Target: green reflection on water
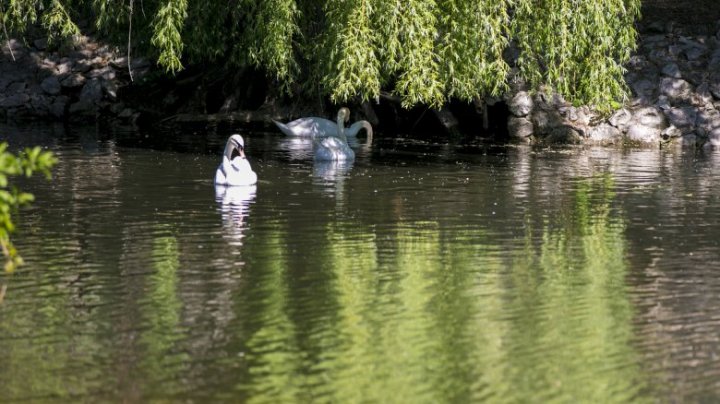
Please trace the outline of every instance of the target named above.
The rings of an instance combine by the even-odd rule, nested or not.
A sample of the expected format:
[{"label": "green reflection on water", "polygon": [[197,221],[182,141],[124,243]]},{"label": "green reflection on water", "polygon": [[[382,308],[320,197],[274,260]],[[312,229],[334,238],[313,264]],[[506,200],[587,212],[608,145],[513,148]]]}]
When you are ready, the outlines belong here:
[{"label": "green reflection on water", "polygon": [[[52,257],[43,257],[49,268],[37,282],[44,298],[24,302],[9,298],[1,308],[0,332],[11,348],[0,347],[0,373],[10,398],[66,397],[100,394],[122,397],[134,388],[137,398],[153,399],[197,397],[254,402],[556,402],[642,402],[645,385],[638,355],[633,348],[632,309],[625,286],[627,271],[623,213],[614,208],[613,180],[609,175],[578,181],[550,220],[537,220],[529,207],[524,236],[499,241],[490,225],[471,223],[461,225],[432,220],[400,221],[380,227],[352,219],[336,220],[333,215],[320,217],[312,232],[298,234],[286,221],[269,221],[251,230],[242,247],[243,271],[240,275],[226,330],[189,330],[184,326],[182,293],[183,234],[160,227],[149,243],[127,249],[152,262],[141,276],[110,276],[104,293],[79,293],[58,274],[67,273],[68,262],[53,264]],[[229,333],[222,345],[194,346],[192,336]],[[103,310],[119,303],[128,324],[120,328]],[[81,299],[86,303],[102,303],[89,322],[73,303]],[[310,239],[317,247],[308,252],[297,253],[298,239]],[[111,291],[117,280],[133,284],[117,293]],[[120,342],[112,342],[116,328],[125,332]],[[111,363],[93,364],[93,354]],[[130,374],[118,382],[117,368]],[[80,283],[96,285],[95,274]]]},{"label": "green reflection on water", "polygon": [[387,235],[372,229],[359,232],[357,223],[343,221],[327,225],[324,243],[312,257],[324,281],[313,292],[331,309],[310,325],[299,320],[304,305],[319,306],[301,300],[293,301],[292,264],[282,259],[285,247],[277,233],[264,242],[274,258],[265,263],[266,279],[260,286],[266,298],[262,310],[262,324],[247,343],[249,374],[239,387],[255,402],[321,401],[326,402],[464,402],[488,400],[495,402],[623,402],[640,400],[644,385],[636,351],[631,347],[633,311],[624,286],[626,273],[624,227],[620,213],[613,210],[612,177],[602,176],[579,182],[560,216],[541,225],[539,238],[529,219],[525,239],[512,246],[496,246],[483,228],[446,228],[434,221],[400,223]]},{"label": "green reflection on water", "polygon": [[[29,260],[28,270],[8,277],[10,287],[8,297],[0,307],[0,397],[0,401],[14,401],[21,397],[32,402],[62,399],[67,400],[72,397],[84,395],[102,386],[102,370],[88,365],[93,363],[92,353],[99,349],[100,344],[93,335],[96,330],[95,324],[87,321],[89,317],[86,307],[96,303],[100,299],[92,293],[84,293],[80,285],[81,275],[69,271],[70,265],[63,257],[72,256],[75,249],[51,237],[46,237],[43,255],[44,271],[33,271],[33,259]],[[32,289],[33,295],[28,296],[17,286],[31,284],[39,285]]]},{"label": "green reflection on water", "polygon": [[510,382],[499,397],[513,397],[513,401],[531,400],[571,402],[619,402],[636,401],[643,388],[641,371],[637,364],[639,359],[631,344],[633,310],[624,284],[628,265],[625,261],[626,243],[622,218],[611,210],[613,180],[609,175],[580,182],[575,192],[572,207],[558,223],[562,228],[552,231],[549,224],[544,228],[541,245],[537,253],[527,242],[524,255],[513,263],[508,297],[514,316],[505,338],[504,377]]},{"label": "green reflection on water", "polygon": [[184,331],[181,325],[181,315],[182,303],[178,296],[178,272],[180,265],[180,255],[177,237],[159,232],[153,239],[151,254],[152,266],[153,271],[147,280],[145,300],[141,304],[143,323],[140,334],[140,359],[139,370],[143,375],[144,383],[150,387],[147,392],[149,396],[153,396],[151,392],[159,390],[164,394],[175,393],[183,387],[183,369],[188,358],[179,348],[179,342],[183,339]]},{"label": "green reflection on water", "polygon": [[284,246],[282,235],[276,226],[269,226],[274,228],[267,236],[254,247],[257,251],[255,265],[260,265],[263,269],[262,278],[253,280],[253,295],[259,298],[247,302],[245,309],[249,310],[260,326],[253,331],[249,331],[249,337],[245,345],[246,352],[239,352],[248,365],[248,374],[238,374],[239,379],[236,388],[249,396],[248,402],[287,402],[302,401],[302,374],[301,370],[302,354],[296,342],[297,327],[290,317],[289,286],[287,278],[288,263],[284,256]]}]

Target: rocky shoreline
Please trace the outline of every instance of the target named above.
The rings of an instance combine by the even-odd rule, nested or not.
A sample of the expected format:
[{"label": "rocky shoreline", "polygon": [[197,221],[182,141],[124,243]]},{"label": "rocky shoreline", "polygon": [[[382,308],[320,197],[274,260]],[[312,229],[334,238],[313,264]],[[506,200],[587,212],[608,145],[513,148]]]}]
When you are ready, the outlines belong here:
[{"label": "rocky shoreline", "polygon": [[12,121],[30,118],[52,120],[87,120],[103,114],[129,121],[137,118],[137,112],[126,106],[118,97],[118,90],[130,82],[130,71],[135,81],[144,78],[152,69],[151,63],[145,58],[134,59],[128,67],[127,58],[119,55],[118,50],[99,43],[86,36],[77,37],[71,49],[49,50],[47,39],[39,38],[27,44],[15,39],[3,43],[0,64],[0,119]]},{"label": "rocky shoreline", "polygon": [[633,94],[622,108],[609,115],[602,115],[586,107],[575,107],[558,95],[529,94],[522,86],[518,86],[505,97],[511,114],[508,120],[508,127],[511,137],[521,142],[552,143],[569,143],[659,145],[672,142],[687,147],[720,146],[720,29],[713,35],[685,35],[668,24],[667,30],[649,29],[642,35],[638,48],[627,65],[626,81]]},{"label": "rocky shoreline", "polygon": [[[547,144],[565,143],[614,145],[623,144],[652,145],[675,143],[685,146],[720,146],[720,31],[712,35],[695,34],[686,35],[669,25],[667,29],[646,29],[640,37],[638,49],[628,64],[626,78],[633,95],[622,108],[611,114],[601,114],[586,106],[573,106],[558,95],[532,94],[521,84],[516,84],[499,102],[505,102],[508,108],[507,127],[511,139],[517,142]],[[46,38],[40,37],[28,43],[13,39],[3,44],[0,65],[0,119],[10,121],[28,118],[55,121],[89,121],[102,117],[131,124],[142,114],[119,95],[122,89],[131,87],[153,72],[154,66],[148,59],[132,57],[130,65],[122,50],[97,42],[87,35],[76,38],[72,47],[50,50]],[[241,117],[245,124],[262,120],[292,118],[292,108],[273,107],[252,111],[225,111],[228,117]],[[360,115],[373,115],[372,108],[360,108]],[[376,120],[376,115],[361,118]]]}]

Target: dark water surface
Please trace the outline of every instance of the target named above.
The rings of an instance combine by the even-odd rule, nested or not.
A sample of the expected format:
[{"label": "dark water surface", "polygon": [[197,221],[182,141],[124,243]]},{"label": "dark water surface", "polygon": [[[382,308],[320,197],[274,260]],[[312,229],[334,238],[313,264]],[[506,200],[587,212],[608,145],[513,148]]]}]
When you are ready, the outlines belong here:
[{"label": "dark water surface", "polygon": [[675,402],[720,401],[720,151],[496,148],[403,140],[376,140],[371,147],[356,146],[358,157],[351,166],[313,165],[306,143],[290,142],[278,133],[246,133],[247,151],[260,180],[257,187],[216,195],[212,180],[228,131],[187,132],[145,137],[129,134],[111,134],[91,129],[34,128],[22,130],[4,127],[0,139],[9,139],[14,147],[40,143],[55,151],[60,160],[51,182],[37,177],[20,183],[37,197],[34,206],[21,212],[19,232],[13,237],[27,264],[13,275],[0,275],[8,290],[0,307],[0,402],[70,401],[305,402]]}]

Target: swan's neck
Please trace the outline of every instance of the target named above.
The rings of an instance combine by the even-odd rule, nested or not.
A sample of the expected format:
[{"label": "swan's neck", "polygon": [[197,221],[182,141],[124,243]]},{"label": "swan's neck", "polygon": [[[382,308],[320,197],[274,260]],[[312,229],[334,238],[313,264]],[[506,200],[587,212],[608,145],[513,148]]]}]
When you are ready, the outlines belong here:
[{"label": "swan's neck", "polygon": [[344,121],[344,116],[340,113],[337,118],[338,136],[342,140],[347,143],[347,139],[345,134]]},{"label": "swan's neck", "polygon": [[368,121],[362,120],[364,121],[361,121],[362,126],[366,131],[367,135],[366,146],[369,146],[368,147],[372,144],[373,134],[373,130],[371,125]]}]

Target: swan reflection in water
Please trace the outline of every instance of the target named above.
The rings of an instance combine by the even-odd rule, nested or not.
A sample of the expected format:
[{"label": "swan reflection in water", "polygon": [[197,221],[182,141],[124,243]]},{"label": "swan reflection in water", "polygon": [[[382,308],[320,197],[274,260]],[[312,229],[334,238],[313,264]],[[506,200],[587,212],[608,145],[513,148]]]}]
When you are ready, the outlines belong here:
[{"label": "swan reflection in water", "polygon": [[315,179],[333,182],[342,181],[350,171],[353,165],[353,161],[315,161],[313,164],[313,176]]},{"label": "swan reflection in water", "polygon": [[221,215],[224,231],[224,235],[228,237],[231,245],[242,245],[243,233],[245,229],[245,220],[249,215],[251,206],[255,201],[257,185],[227,187],[229,186],[215,185],[215,195]]},{"label": "swan reflection in water", "polygon": [[334,198],[337,204],[335,208],[340,208],[345,204],[344,192],[346,185],[345,183],[353,166],[353,161],[315,161],[313,164],[313,185],[318,188],[323,195],[327,197]]},{"label": "swan reflection in water", "polygon": [[312,158],[313,154],[313,142],[311,138],[293,137],[285,137],[278,142],[279,148],[285,152],[290,160],[307,160]]}]

